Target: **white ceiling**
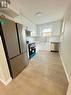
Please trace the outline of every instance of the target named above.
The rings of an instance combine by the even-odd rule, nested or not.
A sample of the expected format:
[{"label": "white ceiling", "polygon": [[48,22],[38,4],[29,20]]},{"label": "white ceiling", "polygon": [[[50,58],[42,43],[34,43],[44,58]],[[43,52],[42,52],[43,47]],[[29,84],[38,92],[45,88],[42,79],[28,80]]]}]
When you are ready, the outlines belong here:
[{"label": "white ceiling", "polygon": [[[22,12],[22,14],[30,20],[35,24],[40,24],[47,23],[53,21],[55,21],[61,19],[64,15],[67,8],[71,0],[11,0],[11,6],[19,11],[19,13]],[[37,16],[34,14],[38,12],[42,12],[42,15],[41,16]]]}]

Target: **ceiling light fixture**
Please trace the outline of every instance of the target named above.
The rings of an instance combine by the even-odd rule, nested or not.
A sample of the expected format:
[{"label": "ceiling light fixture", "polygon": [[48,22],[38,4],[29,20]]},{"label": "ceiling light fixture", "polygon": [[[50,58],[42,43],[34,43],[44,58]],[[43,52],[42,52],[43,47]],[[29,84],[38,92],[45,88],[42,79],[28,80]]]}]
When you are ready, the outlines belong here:
[{"label": "ceiling light fixture", "polygon": [[38,12],[34,15],[39,16],[43,15],[42,14],[42,12]]},{"label": "ceiling light fixture", "polygon": [[0,0],[0,8],[8,8],[10,4],[10,0]]}]

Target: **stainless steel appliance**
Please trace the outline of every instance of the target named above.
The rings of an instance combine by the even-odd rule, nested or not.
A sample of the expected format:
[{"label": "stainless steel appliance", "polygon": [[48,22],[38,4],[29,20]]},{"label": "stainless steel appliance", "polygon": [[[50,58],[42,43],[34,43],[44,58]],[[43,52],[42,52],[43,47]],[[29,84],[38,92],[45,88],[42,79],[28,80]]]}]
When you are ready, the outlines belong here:
[{"label": "stainless steel appliance", "polygon": [[59,50],[59,42],[51,42],[51,51],[54,52],[58,52]]},{"label": "stainless steel appliance", "polygon": [[29,45],[28,43],[29,55],[29,59],[33,57],[36,53],[36,47],[35,43],[30,43]]},{"label": "stainless steel appliance", "polygon": [[26,42],[26,38],[25,31],[23,25],[16,23],[15,22],[8,19],[2,18],[0,24],[0,30],[3,43],[6,55],[7,58],[10,71],[12,77],[15,78],[21,71],[22,73],[22,71],[28,64],[27,50],[25,49],[27,49]]}]

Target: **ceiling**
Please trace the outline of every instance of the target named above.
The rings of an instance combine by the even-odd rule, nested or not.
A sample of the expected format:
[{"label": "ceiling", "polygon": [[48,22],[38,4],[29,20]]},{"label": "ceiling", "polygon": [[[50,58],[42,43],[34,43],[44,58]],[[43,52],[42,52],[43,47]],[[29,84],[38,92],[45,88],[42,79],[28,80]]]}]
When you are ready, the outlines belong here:
[{"label": "ceiling", "polygon": [[[19,13],[22,13],[23,15],[24,16],[34,23],[35,24],[40,24],[47,23],[52,21],[56,21],[57,20],[62,19],[69,4],[71,0],[11,0],[11,6],[19,11]],[[42,12],[42,14],[40,16],[34,15],[38,12]]]}]

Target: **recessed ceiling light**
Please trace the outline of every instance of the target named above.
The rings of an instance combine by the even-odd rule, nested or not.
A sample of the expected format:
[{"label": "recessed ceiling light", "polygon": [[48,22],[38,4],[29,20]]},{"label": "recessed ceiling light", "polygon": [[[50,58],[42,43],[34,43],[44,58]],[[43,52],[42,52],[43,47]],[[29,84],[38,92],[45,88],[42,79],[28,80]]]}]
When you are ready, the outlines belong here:
[{"label": "recessed ceiling light", "polygon": [[38,12],[34,14],[37,16],[41,16],[42,14],[42,12]]}]

